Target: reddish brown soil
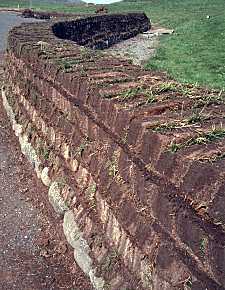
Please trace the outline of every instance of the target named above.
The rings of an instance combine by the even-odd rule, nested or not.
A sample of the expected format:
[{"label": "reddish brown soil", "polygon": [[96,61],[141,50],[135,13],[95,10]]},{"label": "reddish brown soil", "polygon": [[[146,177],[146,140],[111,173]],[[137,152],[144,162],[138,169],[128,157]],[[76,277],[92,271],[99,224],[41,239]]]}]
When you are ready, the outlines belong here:
[{"label": "reddish brown soil", "polygon": [[0,204],[1,208],[0,215],[0,246],[1,250],[0,255],[0,288],[4,290],[13,289],[23,290],[66,289],[92,289],[86,278],[73,260],[73,251],[68,245],[63,236],[60,228],[61,224],[60,218],[56,216],[49,204],[47,196],[47,190],[36,177],[28,161],[21,155],[19,145],[4,111],[1,99],[0,102]]}]

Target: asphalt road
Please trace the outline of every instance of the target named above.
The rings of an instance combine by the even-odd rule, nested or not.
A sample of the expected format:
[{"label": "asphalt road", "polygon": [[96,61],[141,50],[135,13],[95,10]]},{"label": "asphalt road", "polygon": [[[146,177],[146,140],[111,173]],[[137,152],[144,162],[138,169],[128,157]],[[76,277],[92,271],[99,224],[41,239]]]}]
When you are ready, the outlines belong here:
[{"label": "asphalt road", "polygon": [[12,27],[17,26],[24,22],[32,22],[37,21],[39,20],[29,19],[23,18],[16,13],[10,12],[0,12],[0,51],[2,51],[6,49],[7,36],[8,32]]}]

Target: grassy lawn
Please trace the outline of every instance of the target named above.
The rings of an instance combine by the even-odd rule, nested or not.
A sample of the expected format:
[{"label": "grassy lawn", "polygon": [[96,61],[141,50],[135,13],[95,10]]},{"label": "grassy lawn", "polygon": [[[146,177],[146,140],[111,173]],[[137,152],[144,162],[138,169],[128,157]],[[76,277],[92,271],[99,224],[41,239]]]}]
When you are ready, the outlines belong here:
[{"label": "grassy lawn", "polygon": [[[151,69],[167,71],[172,77],[182,82],[196,83],[217,88],[225,89],[225,5],[224,0],[158,0],[138,3],[125,2],[111,6],[111,10],[115,11],[128,10],[144,10],[154,23],[158,23],[175,30],[174,35],[162,38],[161,45],[155,58],[151,59],[147,65],[147,68]],[[207,15],[212,16],[207,20]]]},{"label": "grassy lawn", "polygon": [[[32,8],[36,10],[49,11],[53,11],[73,13],[85,13],[90,12],[90,13],[95,11],[95,7],[87,7],[84,5],[79,5],[81,4],[74,5],[62,3],[49,3],[48,0],[41,1],[37,0],[32,0]],[[29,8],[30,4],[30,0],[0,0],[0,8],[3,7],[17,8],[19,3],[19,8]]]},{"label": "grassy lawn", "polygon": [[23,8],[25,4],[26,6],[26,2],[27,2],[29,1],[17,0],[19,1],[13,0],[8,0],[10,1],[5,0],[1,0],[3,1],[0,1],[0,7],[17,7],[18,4],[22,6]]},{"label": "grassy lawn", "polygon": [[[153,23],[158,23],[166,27],[174,29],[175,33],[171,36],[162,38],[161,44],[156,57],[150,60],[146,67],[150,69],[167,71],[170,76],[182,82],[196,83],[211,87],[225,89],[225,8],[224,0],[150,0],[144,2],[138,1],[130,2],[126,1],[109,5],[110,12],[134,11],[144,11],[151,19]],[[60,4],[49,5],[47,2],[40,6],[37,0],[33,0],[34,6],[37,9],[57,10],[67,12],[92,12],[95,8],[87,8],[81,5],[71,7]],[[29,2],[25,1],[4,0],[0,2],[0,7],[4,5],[4,1],[8,5],[16,7],[18,2]],[[211,16],[207,20],[207,15]]]}]

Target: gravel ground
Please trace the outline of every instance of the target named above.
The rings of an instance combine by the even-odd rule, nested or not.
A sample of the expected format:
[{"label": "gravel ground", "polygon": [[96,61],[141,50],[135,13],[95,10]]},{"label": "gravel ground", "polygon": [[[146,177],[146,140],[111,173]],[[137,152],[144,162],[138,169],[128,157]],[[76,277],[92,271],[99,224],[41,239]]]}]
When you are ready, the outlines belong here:
[{"label": "gravel ground", "polygon": [[144,66],[149,60],[151,58],[155,56],[157,48],[159,47],[160,41],[160,36],[171,34],[175,31],[169,29],[163,28],[158,25],[154,25],[150,30],[146,32],[124,41],[118,43],[114,45],[105,51],[106,54],[110,54],[119,57],[130,59],[135,65],[139,65]]}]

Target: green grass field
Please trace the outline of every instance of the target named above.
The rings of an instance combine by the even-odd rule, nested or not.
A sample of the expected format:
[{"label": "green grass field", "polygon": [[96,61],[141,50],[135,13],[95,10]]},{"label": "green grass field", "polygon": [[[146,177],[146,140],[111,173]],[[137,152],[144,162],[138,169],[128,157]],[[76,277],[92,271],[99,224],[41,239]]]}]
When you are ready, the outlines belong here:
[{"label": "green grass field", "polygon": [[[182,82],[196,83],[211,87],[225,89],[225,4],[224,0],[158,0],[138,3],[130,3],[126,2],[119,4],[115,4],[111,7],[113,11],[128,10],[139,10],[143,9],[153,22],[166,26],[175,30],[174,35],[162,38],[161,45],[155,58],[149,61],[147,68],[151,69],[167,71],[172,77]],[[207,15],[211,15],[208,20]]]},{"label": "green grass field", "polygon": [[[36,10],[49,11],[53,11],[73,13],[85,13],[90,12],[90,13],[95,11],[95,7],[86,7],[85,5],[81,5],[79,4],[75,5],[60,3],[61,2],[52,4],[47,1],[49,0],[42,0],[40,4],[40,0],[32,0],[32,8]],[[30,6],[30,1],[28,0],[0,0],[0,8],[3,7],[18,8],[18,3],[20,8],[29,8]]]},{"label": "green grass field", "polygon": [[[181,82],[195,83],[210,87],[225,89],[225,4],[224,0],[151,0],[143,2],[139,1],[130,2],[126,1],[109,5],[109,12],[136,11],[144,11],[151,19],[153,23],[158,23],[166,27],[174,29],[175,33],[171,36],[163,37],[156,57],[150,60],[146,67],[150,69],[167,71],[169,75]],[[37,1],[33,0],[35,9],[40,9],[55,10],[67,12],[92,12],[95,8],[87,8],[81,5],[71,7],[60,4],[49,5],[47,2],[40,7]],[[25,1],[4,0],[0,2],[0,6],[4,6],[4,2],[8,5],[16,7],[18,2],[29,2]],[[210,15],[209,20],[206,15]]]}]

